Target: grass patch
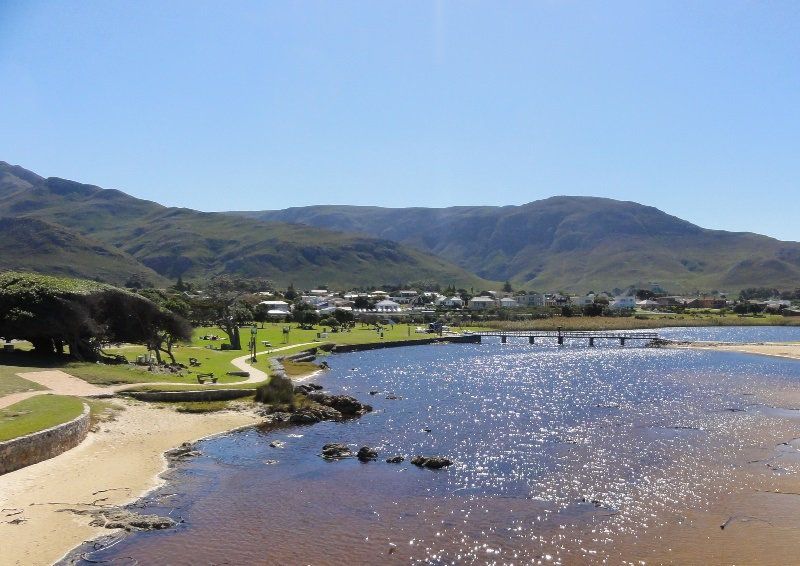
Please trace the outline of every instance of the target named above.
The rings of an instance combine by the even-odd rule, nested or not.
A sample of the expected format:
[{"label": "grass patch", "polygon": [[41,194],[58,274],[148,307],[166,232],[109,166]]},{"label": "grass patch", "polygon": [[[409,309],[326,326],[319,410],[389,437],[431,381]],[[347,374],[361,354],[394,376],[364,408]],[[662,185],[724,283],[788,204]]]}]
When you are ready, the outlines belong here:
[{"label": "grass patch", "polygon": [[34,382],[25,379],[14,374],[19,372],[32,371],[36,371],[36,367],[22,367],[16,366],[0,365],[0,397],[15,393],[31,391],[36,391],[45,389],[44,387]]},{"label": "grass patch", "polygon": [[289,360],[283,360],[281,363],[283,366],[286,373],[290,378],[304,376],[319,370],[320,369],[318,365],[312,362],[297,362]]},{"label": "grass patch", "polygon": [[247,389],[255,391],[259,383],[250,383],[246,384],[240,383],[208,385],[202,385],[195,383],[194,385],[188,384],[169,384],[165,385],[145,384],[125,390],[128,391],[194,391],[212,389]]},{"label": "grass patch", "polygon": [[93,428],[103,422],[107,422],[115,420],[115,414],[124,408],[111,401],[99,399],[85,399],[84,402],[88,404],[90,408],[90,427]]},{"label": "grass patch", "polygon": [[49,428],[69,421],[79,416],[83,409],[83,401],[79,398],[68,396],[40,395],[25,400],[0,410],[0,442]]},{"label": "grass patch", "polygon": [[182,402],[171,404],[177,412],[186,413],[208,413],[226,410],[230,408],[230,401],[209,401],[207,402]]}]

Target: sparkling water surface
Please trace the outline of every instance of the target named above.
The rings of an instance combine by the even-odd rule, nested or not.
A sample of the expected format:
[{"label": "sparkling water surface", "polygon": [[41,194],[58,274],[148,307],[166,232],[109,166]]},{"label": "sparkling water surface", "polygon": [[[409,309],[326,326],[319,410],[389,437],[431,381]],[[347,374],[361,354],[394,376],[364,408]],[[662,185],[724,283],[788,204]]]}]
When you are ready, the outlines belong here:
[{"label": "sparkling water surface", "polygon": [[[700,511],[719,495],[741,487],[749,450],[758,445],[758,431],[798,431],[797,407],[780,404],[800,386],[800,364],[794,361],[719,352],[625,347],[610,342],[591,349],[580,343],[564,345],[484,339],[484,343],[398,348],[328,357],[332,369],[314,380],[330,391],[348,394],[372,403],[376,411],[358,420],[309,426],[244,430],[199,443],[203,455],[179,466],[166,486],[138,505],[148,512],[167,514],[185,521],[174,530],[133,535],[109,548],[85,555],[88,559],[140,564],[305,564],[396,562],[457,563],[637,563],[631,543],[657,527],[682,521],[687,510]],[[663,337],[736,341],[800,340],[800,328],[704,328],[660,330]],[[328,441],[377,447],[381,459],[364,464],[354,459],[328,462],[317,455]],[[409,463],[387,464],[383,459],[395,455],[446,455],[456,464],[440,471],[418,469]],[[279,449],[268,446],[275,439],[284,443]]]}]

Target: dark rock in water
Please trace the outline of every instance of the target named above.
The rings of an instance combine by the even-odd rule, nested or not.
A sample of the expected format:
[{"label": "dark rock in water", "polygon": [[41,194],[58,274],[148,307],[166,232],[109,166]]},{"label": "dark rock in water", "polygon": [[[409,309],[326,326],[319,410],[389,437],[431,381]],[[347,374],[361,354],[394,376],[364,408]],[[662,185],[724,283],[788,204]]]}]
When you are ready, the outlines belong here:
[{"label": "dark rock in water", "polygon": [[352,452],[346,444],[338,443],[330,443],[323,446],[321,454],[324,459],[338,459],[350,457],[352,456]]},{"label": "dark rock in water", "polygon": [[165,452],[165,455],[168,461],[173,462],[180,461],[201,455],[200,451],[196,450],[194,444],[187,442],[178,447]]},{"label": "dark rock in water", "polygon": [[269,459],[264,461],[264,464],[269,465],[274,465],[280,463],[276,460]]},{"label": "dark rock in water", "polygon": [[387,464],[388,463],[402,463],[405,459],[405,457],[401,455],[397,455],[386,459]]},{"label": "dark rock in water", "polygon": [[387,401],[388,400],[397,400],[402,398],[394,394],[390,394],[386,396]]},{"label": "dark rock in water", "polygon": [[357,457],[360,461],[364,462],[377,459],[378,453],[376,450],[367,446],[362,446],[357,453]]},{"label": "dark rock in water", "polygon": [[332,395],[316,392],[308,394],[308,398],[318,403],[332,408],[338,411],[345,416],[361,416],[373,410],[371,406],[360,402],[351,396],[343,395]]},{"label": "dark rock in water", "polygon": [[380,392],[376,390],[372,390],[368,393],[373,396],[378,394]]},{"label": "dark rock in water", "polygon": [[311,383],[310,383],[306,385],[309,385],[307,386],[314,390],[319,391],[324,389],[324,387],[322,385]]},{"label": "dark rock in water", "polygon": [[72,509],[65,509],[65,511],[70,511],[79,514],[91,514],[93,519],[89,525],[111,529],[122,529],[129,531],[160,530],[176,526],[176,521],[170,518],[156,515],[142,515],[122,509],[107,509],[99,511],[80,511]]},{"label": "dark rock in water", "polygon": [[432,456],[428,457],[424,456],[416,456],[411,459],[411,463],[419,467],[423,467],[433,469],[438,469],[452,465],[452,461],[442,456]]},{"label": "dark rock in water", "polygon": [[343,420],[343,415],[335,409],[327,406],[315,403],[312,406],[304,407],[295,411],[289,418],[289,422],[297,424],[312,424],[323,421],[339,421]]},{"label": "dark rock in water", "polygon": [[270,442],[269,445],[272,448],[283,448],[285,444],[284,442],[275,440],[275,441]]}]

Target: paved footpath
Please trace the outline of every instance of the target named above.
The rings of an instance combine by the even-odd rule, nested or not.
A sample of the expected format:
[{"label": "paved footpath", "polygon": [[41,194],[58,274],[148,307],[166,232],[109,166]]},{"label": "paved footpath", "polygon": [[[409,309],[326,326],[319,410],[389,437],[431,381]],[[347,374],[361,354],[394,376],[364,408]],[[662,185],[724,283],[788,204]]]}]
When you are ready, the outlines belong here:
[{"label": "paved footpath", "polygon": [[[38,371],[17,373],[18,376],[46,387],[46,390],[31,391],[11,394],[0,398],[0,409],[4,408],[31,397],[44,394],[68,395],[84,397],[105,396],[143,385],[175,385],[177,382],[152,382],[103,386],[94,385],[59,370]],[[250,353],[231,360],[232,365],[242,371],[247,371],[251,374],[246,380],[234,382],[236,385],[261,383],[269,378],[267,373],[249,364]],[[317,344],[312,342],[308,343],[294,344],[257,353],[257,355],[271,355],[277,352]]]}]

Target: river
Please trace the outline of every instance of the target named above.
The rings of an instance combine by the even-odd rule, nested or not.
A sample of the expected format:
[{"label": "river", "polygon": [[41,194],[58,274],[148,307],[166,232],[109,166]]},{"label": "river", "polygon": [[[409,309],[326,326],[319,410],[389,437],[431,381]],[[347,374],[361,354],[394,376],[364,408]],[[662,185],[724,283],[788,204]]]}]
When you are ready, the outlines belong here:
[{"label": "river", "polygon": [[[358,420],[299,427],[245,430],[200,442],[201,455],[171,470],[169,483],[137,505],[139,511],[166,514],[184,521],[169,531],[134,534],[84,556],[93,562],[111,560],[116,564],[315,564],[388,562],[593,564],[598,563],[778,563],[800,551],[800,498],[784,493],[800,490],[800,362],[734,353],[600,344],[593,349],[580,342],[563,346],[485,339],[483,344],[432,345],[336,355],[327,359],[332,369],[316,380],[331,392],[348,394],[372,403],[376,411]],[[800,327],[662,329],[661,336],[677,339],[740,341],[800,340]],[[317,455],[328,441],[377,447],[379,461],[325,461]],[[435,471],[415,468],[407,459],[415,454],[447,456],[456,462],[449,468]],[[385,463],[385,458],[399,454],[408,457],[402,464]]]}]

